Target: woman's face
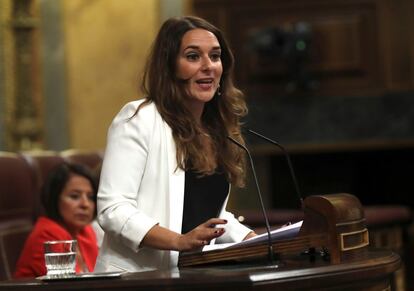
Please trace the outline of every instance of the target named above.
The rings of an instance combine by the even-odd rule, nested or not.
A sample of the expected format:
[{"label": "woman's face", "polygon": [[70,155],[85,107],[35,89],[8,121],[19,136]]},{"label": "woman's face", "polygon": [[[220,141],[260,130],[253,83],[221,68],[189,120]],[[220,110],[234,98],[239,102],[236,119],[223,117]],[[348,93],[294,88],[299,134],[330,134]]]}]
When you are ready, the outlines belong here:
[{"label": "woman's face", "polygon": [[176,73],[178,78],[186,81],[185,88],[191,99],[189,102],[190,108],[198,109],[203,108],[204,104],[212,99],[219,85],[223,69],[221,59],[221,50],[220,45],[215,35],[209,31],[202,29],[193,29],[185,33],[182,39],[177,61],[177,69]]},{"label": "woman's face", "polygon": [[72,234],[76,234],[78,232],[85,226],[89,224],[93,220],[95,208],[94,195],[92,186],[88,179],[80,175],[72,174],[65,186],[59,198],[58,206],[60,214],[65,225]]}]

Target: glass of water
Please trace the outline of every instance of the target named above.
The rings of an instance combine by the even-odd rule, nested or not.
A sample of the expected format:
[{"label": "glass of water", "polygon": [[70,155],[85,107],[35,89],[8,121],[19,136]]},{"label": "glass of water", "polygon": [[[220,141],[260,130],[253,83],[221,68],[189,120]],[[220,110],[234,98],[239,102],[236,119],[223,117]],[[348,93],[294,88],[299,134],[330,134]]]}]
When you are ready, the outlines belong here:
[{"label": "glass of water", "polygon": [[60,241],[48,241],[44,243],[45,259],[46,267],[47,271],[47,275],[53,277],[62,277],[75,274],[75,273],[77,242],[76,240],[64,240]]}]

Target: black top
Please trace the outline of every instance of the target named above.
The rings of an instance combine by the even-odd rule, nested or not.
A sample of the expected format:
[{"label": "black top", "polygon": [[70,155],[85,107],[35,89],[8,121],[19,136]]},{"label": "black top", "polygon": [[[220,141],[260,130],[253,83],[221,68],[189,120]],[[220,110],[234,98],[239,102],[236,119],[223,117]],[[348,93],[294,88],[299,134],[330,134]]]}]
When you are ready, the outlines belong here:
[{"label": "black top", "polygon": [[201,175],[191,170],[187,170],[185,174],[184,206],[183,212],[182,231],[183,234],[188,232],[207,220],[211,218],[218,217],[219,212],[221,209],[229,191],[229,184],[223,173],[215,173],[212,175],[199,177]]}]

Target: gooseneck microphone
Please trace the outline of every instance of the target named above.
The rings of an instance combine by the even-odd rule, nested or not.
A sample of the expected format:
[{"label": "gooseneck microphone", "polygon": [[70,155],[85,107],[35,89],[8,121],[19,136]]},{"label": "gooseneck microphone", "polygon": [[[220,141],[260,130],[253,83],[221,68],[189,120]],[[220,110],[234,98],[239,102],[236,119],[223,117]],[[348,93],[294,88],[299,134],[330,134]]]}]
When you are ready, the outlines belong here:
[{"label": "gooseneck microphone", "polygon": [[251,168],[255,182],[258,195],[260,203],[263,216],[265,221],[267,234],[268,236],[268,256],[271,263],[274,263],[273,252],[273,248],[271,239],[271,235],[269,222],[264,205],[259,185],[256,174],[254,165],[253,160],[249,151],[246,146],[245,146],[229,136],[227,136],[228,139],[247,153],[250,162]]},{"label": "gooseneck microphone", "polygon": [[303,198],[299,188],[295,173],[293,169],[293,168],[289,154],[285,148],[279,143],[265,136],[250,129],[246,129],[248,132],[274,145],[275,145],[280,149],[281,149],[287,161],[288,166],[290,171],[290,173],[295,189],[297,197],[300,203],[301,209],[303,209]]}]

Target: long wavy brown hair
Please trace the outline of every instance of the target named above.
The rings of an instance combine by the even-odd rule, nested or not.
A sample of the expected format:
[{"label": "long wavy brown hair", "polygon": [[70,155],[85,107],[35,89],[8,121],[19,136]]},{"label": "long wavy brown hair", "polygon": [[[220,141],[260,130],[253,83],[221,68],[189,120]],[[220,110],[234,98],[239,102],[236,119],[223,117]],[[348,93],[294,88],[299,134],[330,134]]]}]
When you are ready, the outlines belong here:
[{"label": "long wavy brown hair", "polygon": [[[207,130],[208,136],[210,136],[217,167],[224,172],[229,182],[240,187],[244,185],[245,159],[243,151],[228,140],[227,136],[230,136],[242,143],[244,143],[240,128],[241,123],[240,118],[247,114],[247,109],[242,92],[234,86],[233,81],[234,57],[220,30],[208,22],[200,18],[191,16],[187,16],[168,19],[162,26],[154,42],[144,70],[141,89],[147,98],[136,111],[146,104],[153,102],[163,118],[171,128],[177,151],[176,155],[178,167],[184,170],[192,169],[203,175],[211,174],[218,169],[211,168],[210,158],[206,154],[206,145],[202,141],[202,132]],[[201,118],[202,129],[186,106],[189,97],[184,87],[184,82],[176,77],[177,61],[183,36],[188,31],[197,28],[204,29],[214,34],[219,42],[221,49],[221,59],[223,70],[220,82],[220,88],[221,94],[216,93],[212,100],[206,103]]]}]

